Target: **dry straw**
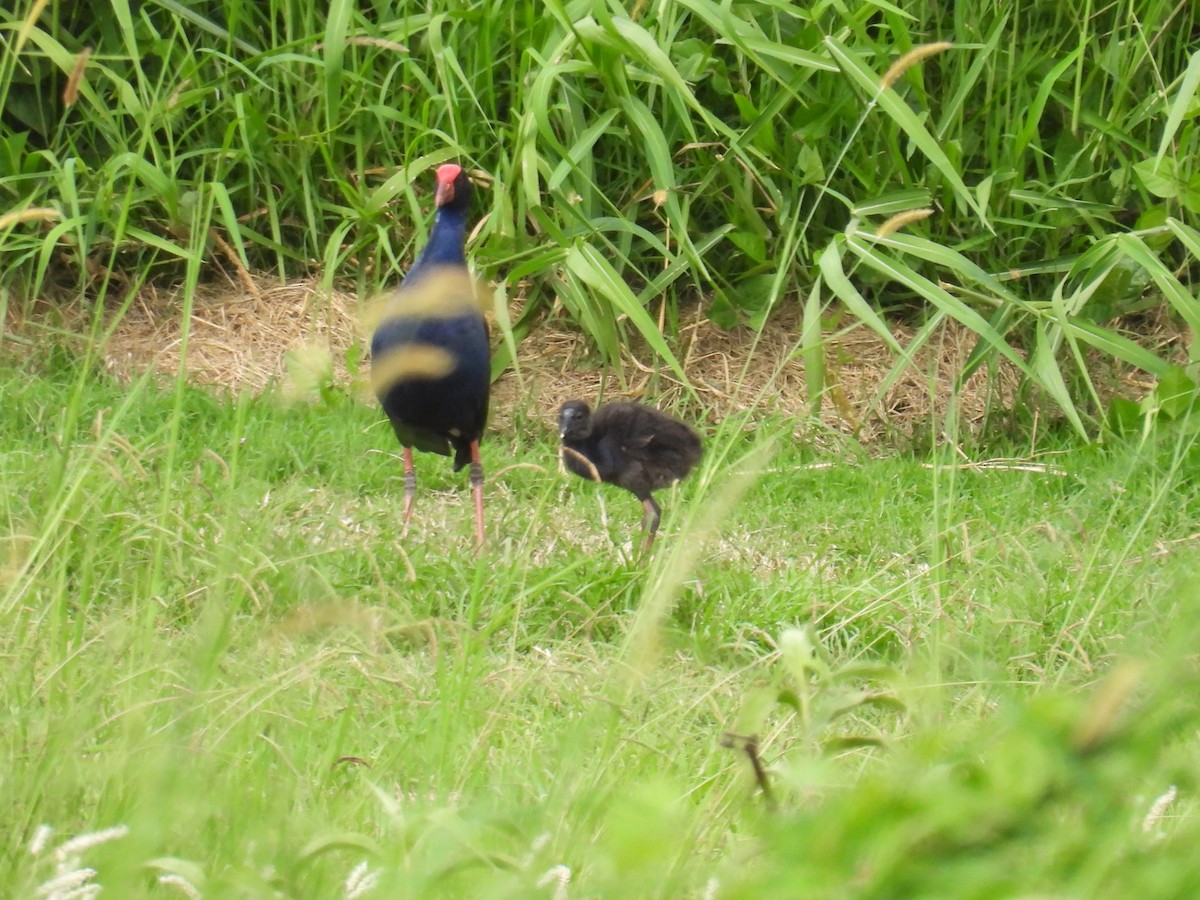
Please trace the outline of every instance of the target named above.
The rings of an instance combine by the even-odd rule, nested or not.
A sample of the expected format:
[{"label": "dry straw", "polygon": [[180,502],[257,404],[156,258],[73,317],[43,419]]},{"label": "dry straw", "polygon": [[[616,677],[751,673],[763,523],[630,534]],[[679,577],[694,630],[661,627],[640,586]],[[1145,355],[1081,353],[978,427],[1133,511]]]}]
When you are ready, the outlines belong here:
[{"label": "dry straw", "polygon": [[[352,345],[362,349],[384,314],[390,294],[359,305],[351,293],[323,288],[318,281],[277,284],[259,276],[255,295],[241,289],[240,283],[203,285],[198,292],[186,350],[188,375],[197,382],[231,390],[259,391],[290,374],[284,355],[313,345],[327,351],[333,361],[334,383],[373,403],[364,365],[360,378],[352,379],[345,360]],[[828,449],[837,445],[838,435],[858,427],[856,439],[869,444],[891,434],[910,435],[934,416],[944,416],[954,376],[974,348],[978,336],[957,322],[947,321],[914,354],[914,366],[901,375],[878,402],[872,402],[881,380],[895,362],[886,341],[864,328],[822,335],[838,390],[821,411],[822,426],[808,436]],[[805,428],[809,399],[801,360],[790,355],[799,325],[796,312],[785,309],[766,322],[746,373],[739,362],[750,352],[755,333],[745,327],[726,330],[714,325],[699,306],[686,311],[680,324],[679,354],[706,411],[715,418],[745,413],[786,415]],[[590,345],[579,331],[551,317],[517,345],[519,367],[527,382],[504,376],[493,385],[492,426],[503,430],[525,415],[550,423],[565,400],[600,393],[604,372],[588,364]],[[180,296],[147,285],[118,322],[105,349],[105,366],[125,380],[149,368],[174,377],[180,364]],[[990,404],[1011,405],[1021,376],[1010,362],[993,368],[981,367],[958,394],[958,413],[969,431],[983,424]],[[634,400],[651,390],[664,406],[681,403],[686,392],[681,383],[643,359],[645,348],[635,343],[625,353],[627,387],[620,394]],[[891,330],[902,345],[911,343],[918,329],[894,322]],[[509,312],[515,318],[523,311],[519,297]],[[930,391],[928,371],[937,372],[936,390]]]},{"label": "dry straw", "polygon": [[244,289],[251,295],[257,295],[259,291],[258,287],[236,251],[220,234],[215,227],[210,227],[209,236],[217,247],[233,266],[236,274]]}]

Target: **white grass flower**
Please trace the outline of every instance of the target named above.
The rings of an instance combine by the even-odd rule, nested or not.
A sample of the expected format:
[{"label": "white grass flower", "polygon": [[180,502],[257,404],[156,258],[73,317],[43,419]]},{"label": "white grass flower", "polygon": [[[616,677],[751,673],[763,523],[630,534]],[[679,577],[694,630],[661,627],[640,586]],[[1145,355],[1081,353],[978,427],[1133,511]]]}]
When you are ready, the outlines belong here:
[{"label": "white grass flower", "polygon": [[379,870],[371,871],[367,862],[363,861],[353,868],[346,879],[344,886],[344,900],[354,900],[365,896],[378,886],[380,875]]},{"label": "white grass flower", "polygon": [[1167,810],[1177,797],[1177,789],[1175,785],[1170,785],[1167,790],[1156,798],[1152,803],[1142,823],[1142,831],[1149,834],[1164,816]]},{"label": "white grass flower", "polygon": [[719,881],[716,876],[712,876],[707,881],[702,894],[702,900],[715,900],[719,886]]},{"label": "white grass flower", "polygon": [[169,886],[178,888],[183,894],[192,900],[202,900],[202,893],[188,880],[182,876],[174,873],[160,874],[157,880],[159,885]]},{"label": "white grass flower", "polygon": [[546,871],[537,881],[536,886],[540,888],[545,887],[553,883],[555,887],[551,900],[568,900],[568,888],[571,878],[571,871],[568,866],[559,864]]},{"label": "white grass flower", "polygon": [[52,826],[45,824],[41,824],[36,829],[30,843],[29,850],[30,854],[36,856],[41,854],[54,831]]},{"label": "white grass flower", "polygon": [[93,900],[98,897],[103,887],[98,884],[87,884],[65,892],[52,895],[48,900]]},{"label": "white grass flower", "polygon": [[79,835],[66,841],[55,850],[55,858],[60,864],[80,855],[87,850],[102,844],[125,837],[129,830],[124,824],[97,831]]},{"label": "white grass flower", "polygon": [[37,896],[49,898],[49,900],[64,900],[82,895],[76,892],[81,888],[87,887],[99,889],[99,885],[86,884],[97,874],[95,869],[85,867],[59,873],[50,880],[45,882],[38,887],[35,892]]},{"label": "white grass flower", "polygon": [[527,868],[532,864],[537,854],[547,846],[552,837],[551,832],[543,832],[534,838],[529,851],[521,861],[521,868]]}]

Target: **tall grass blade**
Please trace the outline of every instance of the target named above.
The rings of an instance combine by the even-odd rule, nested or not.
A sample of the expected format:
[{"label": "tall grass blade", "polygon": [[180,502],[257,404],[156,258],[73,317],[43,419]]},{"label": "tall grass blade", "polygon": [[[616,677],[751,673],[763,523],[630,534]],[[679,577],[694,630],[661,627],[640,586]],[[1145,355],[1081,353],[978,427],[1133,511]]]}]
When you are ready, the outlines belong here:
[{"label": "tall grass blade", "polygon": [[862,296],[845,273],[842,263],[840,248],[845,242],[841,237],[831,242],[820,255],[818,265],[822,278],[832,291],[847,307],[853,315],[867,325],[897,353],[904,352],[887,324]]},{"label": "tall grass blade", "polygon": [[1192,55],[1174,98],[1171,102],[1167,118],[1163,126],[1163,132],[1155,158],[1155,164],[1160,163],[1175,139],[1180,127],[1189,115],[1195,116],[1193,108],[1200,88],[1200,50],[1196,50]]},{"label": "tall grass blade", "polygon": [[990,228],[986,214],[936,140],[893,88],[882,86],[878,75],[874,73],[849,49],[832,36],[826,36],[825,44],[843,72],[865,93],[871,103],[879,106],[915,144],[951,187],[957,197],[966,207],[975,212],[982,225]]}]

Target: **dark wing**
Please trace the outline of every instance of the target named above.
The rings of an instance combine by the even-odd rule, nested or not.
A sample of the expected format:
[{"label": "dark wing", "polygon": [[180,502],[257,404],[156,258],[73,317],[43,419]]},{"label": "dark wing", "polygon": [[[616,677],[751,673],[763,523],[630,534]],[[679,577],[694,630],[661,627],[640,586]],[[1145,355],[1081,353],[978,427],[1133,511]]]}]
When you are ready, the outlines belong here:
[{"label": "dark wing", "polygon": [[373,336],[371,374],[373,386],[402,444],[446,455],[454,448],[456,469],[469,462],[470,443],[480,438],[487,418],[490,382],[490,351],[487,325],[479,309],[476,285],[464,268],[446,266],[425,271],[416,285],[408,281],[388,299],[384,315]]}]

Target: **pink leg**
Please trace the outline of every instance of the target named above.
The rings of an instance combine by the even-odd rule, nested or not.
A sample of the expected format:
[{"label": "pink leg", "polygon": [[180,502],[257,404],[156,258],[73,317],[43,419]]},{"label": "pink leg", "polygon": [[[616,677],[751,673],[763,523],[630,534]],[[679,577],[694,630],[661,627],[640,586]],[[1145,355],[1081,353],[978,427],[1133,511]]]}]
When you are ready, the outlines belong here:
[{"label": "pink leg", "polygon": [[642,552],[648,551],[654,542],[660,519],[660,509],[652,497],[646,497],[642,502],[645,512],[643,522],[643,527],[647,532]]},{"label": "pink leg", "polygon": [[416,489],[416,479],[411,447],[404,447],[402,453],[404,472],[404,492],[405,498],[403,516],[403,526],[401,536],[402,540],[407,534],[410,521],[412,516]]},{"label": "pink leg", "polygon": [[483,493],[484,477],[480,454],[478,440],[471,442],[470,482],[474,499],[477,546],[482,547],[484,540]]}]

